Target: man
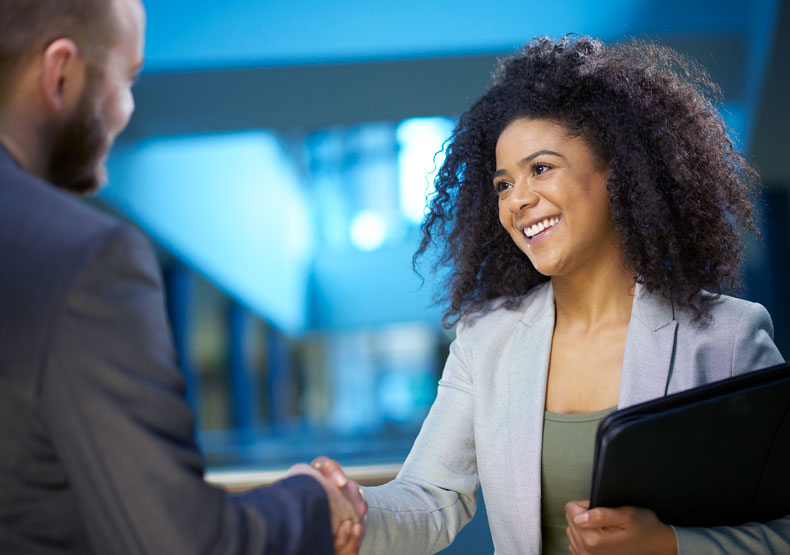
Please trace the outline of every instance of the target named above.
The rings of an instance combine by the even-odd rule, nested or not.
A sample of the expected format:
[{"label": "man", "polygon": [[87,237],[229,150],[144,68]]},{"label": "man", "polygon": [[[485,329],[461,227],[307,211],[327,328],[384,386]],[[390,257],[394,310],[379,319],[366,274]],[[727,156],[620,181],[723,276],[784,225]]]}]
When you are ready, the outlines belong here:
[{"label": "man", "polygon": [[334,533],[338,551],[355,553],[364,529],[359,521],[367,508],[354,482],[334,483],[307,465],[296,465],[283,482],[233,498],[204,482],[201,458],[193,440],[193,415],[187,403],[162,305],[161,287],[151,250],[137,231],[93,210],[62,190],[81,193],[94,191],[103,180],[103,165],[113,139],[127,124],[134,107],[130,88],[142,64],[144,12],[139,0],[0,0],[0,454],[0,554],[99,553],[195,554],[200,553],[332,553]]}]

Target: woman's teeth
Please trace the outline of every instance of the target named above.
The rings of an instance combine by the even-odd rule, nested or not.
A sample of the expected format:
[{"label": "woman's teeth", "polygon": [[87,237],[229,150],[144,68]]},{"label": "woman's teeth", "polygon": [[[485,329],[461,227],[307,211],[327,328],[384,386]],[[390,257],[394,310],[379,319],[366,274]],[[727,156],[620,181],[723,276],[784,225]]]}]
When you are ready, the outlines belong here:
[{"label": "woman's teeth", "polygon": [[559,217],[550,217],[552,218],[547,218],[535,224],[524,229],[524,232],[527,237],[531,239],[538,234],[554,226],[560,219]]}]

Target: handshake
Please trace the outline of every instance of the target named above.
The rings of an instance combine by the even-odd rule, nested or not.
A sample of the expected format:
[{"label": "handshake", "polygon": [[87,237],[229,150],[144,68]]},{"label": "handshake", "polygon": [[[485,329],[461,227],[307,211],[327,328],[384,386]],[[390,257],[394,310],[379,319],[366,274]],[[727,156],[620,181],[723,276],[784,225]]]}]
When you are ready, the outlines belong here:
[{"label": "handshake", "polygon": [[358,553],[365,533],[365,515],[368,509],[368,505],[358,483],[348,478],[345,473],[337,462],[327,457],[322,456],[313,460],[310,466],[303,463],[294,465],[288,470],[286,477],[302,474],[315,478],[323,487],[327,495],[331,519],[331,526],[334,539],[335,555],[354,555]]}]

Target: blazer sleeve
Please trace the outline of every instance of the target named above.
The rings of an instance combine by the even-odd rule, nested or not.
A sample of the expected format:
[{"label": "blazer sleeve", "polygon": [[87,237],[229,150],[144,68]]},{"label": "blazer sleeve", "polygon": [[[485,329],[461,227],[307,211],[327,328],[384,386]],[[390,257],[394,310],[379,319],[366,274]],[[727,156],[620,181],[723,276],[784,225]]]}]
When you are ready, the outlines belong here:
[{"label": "blazer sleeve", "polygon": [[[735,527],[716,527],[706,528],[684,527],[673,527],[677,537],[678,555],[749,555],[757,553],[790,553],[790,515],[767,523],[750,523]],[[773,326],[767,310],[759,304],[749,303],[739,319],[733,343],[732,374],[735,375],[781,363],[783,359],[773,341]]]},{"label": "blazer sleeve", "polygon": [[391,553],[428,554],[437,552],[450,544],[458,532],[474,515],[476,508],[476,497],[479,484],[473,430],[473,386],[468,364],[462,345],[463,326],[459,324],[458,337],[451,345],[449,355],[439,385],[436,399],[401,470],[395,480],[382,486],[362,488],[370,507],[366,518],[367,528],[360,553]]},{"label": "blazer sleeve", "polygon": [[194,440],[194,417],[184,395],[184,380],[178,369],[166,318],[157,266],[147,241],[136,230],[120,225],[98,239],[64,298],[53,328],[38,389],[39,406],[52,442],[66,472],[88,540],[96,553],[195,554],[202,553],[333,553],[327,498],[321,485],[310,477],[298,476],[235,498],[204,482],[202,459]]}]

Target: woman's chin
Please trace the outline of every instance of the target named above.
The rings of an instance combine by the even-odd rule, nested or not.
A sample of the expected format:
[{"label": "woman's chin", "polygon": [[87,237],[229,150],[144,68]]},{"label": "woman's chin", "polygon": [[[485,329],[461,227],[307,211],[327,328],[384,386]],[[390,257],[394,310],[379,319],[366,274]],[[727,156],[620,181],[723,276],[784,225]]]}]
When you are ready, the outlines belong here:
[{"label": "woman's chin", "polygon": [[547,260],[543,257],[537,258],[529,258],[534,268],[541,274],[547,277],[552,277],[558,275],[561,271],[561,266],[558,260]]}]

